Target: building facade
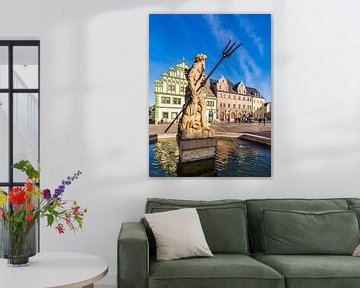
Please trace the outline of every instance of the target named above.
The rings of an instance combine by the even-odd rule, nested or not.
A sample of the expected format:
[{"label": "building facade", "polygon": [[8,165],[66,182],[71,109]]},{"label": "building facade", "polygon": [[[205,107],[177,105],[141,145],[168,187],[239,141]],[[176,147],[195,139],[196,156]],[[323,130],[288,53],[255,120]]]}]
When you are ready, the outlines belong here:
[{"label": "building facade", "polygon": [[264,103],[265,118],[268,120],[271,120],[271,102],[268,102]]},{"label": "building facade", "polygon": [[[169,68],[169,70],[161,75],[161,80],[155,80],[155,89],[154,93],[155,97],[155,124],[169,123],[174,120],[185,104],[185,92],[187,85],[185,70],[190,68],[184,60],[183,60],[175,66]],[[209,122],[214,122],[216,118],[217,100],[216,96],[210,88],[210,85],[206,85],[205,100],[207,106],[207,110],[206,112]]]},{"label": "building facade", "polygon": [[265,113],[265,109],[264,105],[265,103],[265,99],[261,96],[257,90],[253,88],[253,89],[257,91],[253,91],[253,112],[254,120],[260,119],[264,118]]},{"label": "building facade", "polygon": [[[238,84],[234,84],[223,76],[219,80],[211,79],[205,86],[205,91],[206,113],[209,122],[212,123],[216,121],[223,122],[251,122],[272,115],[269,113],[270,105],[265,105],[265,100],[256,88],[246,86],[241,80]],[[154,93],[155,97],[154,110],[154,124],[170,123],[174,120],[185,104],[185,91],[187,86],[187,82],[185,72],[189,67],[186,62],[183,60],[175,66],[169,68],[169,70],[161,75],[161,80],[156,80]]]},{"label": "building facade", "polygon": [[155,124],[155,105],[151,105],[153,106],[149,106],[149,124]]},{"label": "building facade", "polygon": [[217,98],[216,96],[211,89],[210,84],[208,81],[205,86],[205,93],[206,111],[206,115],[209,123],[214,123],[216,120],[217,102]]},{"label": "building facade", "polygon": [[261,118],[264,112],[263,107],[265,100],[260,94],[257,89],[251,87],[245,86],[242,81],[236,84],[234,84],[223,76],[219,79],[210,79],[210,86],[213,93],[217,99],[217,115],[216,119],[221,122],[249,122]]}]

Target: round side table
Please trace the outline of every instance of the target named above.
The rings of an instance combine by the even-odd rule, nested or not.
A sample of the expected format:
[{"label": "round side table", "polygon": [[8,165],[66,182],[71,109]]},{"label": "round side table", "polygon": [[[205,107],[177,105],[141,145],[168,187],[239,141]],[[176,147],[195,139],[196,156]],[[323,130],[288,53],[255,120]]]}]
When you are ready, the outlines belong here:
[{"label": "round side table", "polygon": [[20,267],[9,267],[5,259],[0,259],[0,277],[1,287],[12,288],[88,288],[94,288],[93,284],[105,276],[108,271],[108,265],[106,261],[99,257],[91,255],[76,253],[59,252],[55,253],[39,253],[35,256],[30,258],[29,265]]}]

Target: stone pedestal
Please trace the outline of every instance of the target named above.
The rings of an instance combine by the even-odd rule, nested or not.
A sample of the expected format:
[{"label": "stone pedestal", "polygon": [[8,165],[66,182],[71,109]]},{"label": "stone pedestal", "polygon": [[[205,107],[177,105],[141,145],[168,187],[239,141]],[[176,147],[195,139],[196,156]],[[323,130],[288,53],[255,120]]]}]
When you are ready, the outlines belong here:
[{"label": "stone pedestal", "polygon": [[181,163],[185,163],[202,160],[206,159],[210,159],[215,157],[215,153],[216,141],[215,137],[193,138],[187,139],[178,135],[178,141],[180,160]]}]

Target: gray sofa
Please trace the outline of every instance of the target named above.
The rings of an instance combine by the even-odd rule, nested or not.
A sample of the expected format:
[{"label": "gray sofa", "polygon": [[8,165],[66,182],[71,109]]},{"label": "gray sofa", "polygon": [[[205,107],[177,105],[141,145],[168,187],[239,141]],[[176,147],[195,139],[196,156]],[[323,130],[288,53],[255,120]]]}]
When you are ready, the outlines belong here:
[{"label": "gray sofa", "polygon": [[[123,223],[118,240],[118,288],[206,288],[216,287],[229,288],[320,288],[353,288],[360,287],[360,257],[351,257],[351,252],[358,243],[359,229],[356,217],[360,210],[360,199],[273,199],[201,201],[158,199],[147,199],[145,213],[162,212],[182,208],[193,207],[197,209],[205,236],[214,257],[184,259],[160,262],[155,260],[156,250],[154,236],[143,220],[136,223]],[[325,225],[345,230],[332,237],[325,237],[321,243],[321,229],[326,229]],[[300,229],[311,229],[312,222],[319,223],[319,230],[311,233],[304,232]],[[309,240],[303,244],[301,233],[308,234]],[[265,233],[264,226],[275,228]],[[320,243],[306,245],[314,239]],[[295,223],[299,220],[302,225],[289,225],[289,223]],[[284,245],[284,250],[279,249],[279,243]],[[341,237],[352,231],[347,238]],[[278,240],[277,232],[283,233]],[[285,251],[294,251],[293,255]],[[296,211],[309,211],[299,213]]]}]

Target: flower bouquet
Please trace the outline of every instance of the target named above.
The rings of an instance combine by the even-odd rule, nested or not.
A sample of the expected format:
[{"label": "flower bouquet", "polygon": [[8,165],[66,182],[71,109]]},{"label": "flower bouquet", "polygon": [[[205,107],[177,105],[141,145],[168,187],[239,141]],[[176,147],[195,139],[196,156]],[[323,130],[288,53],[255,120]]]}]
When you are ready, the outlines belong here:
[{"label": "flower bouquet", "polygon": [[23,160],[13,165],[13,167],[20,170],[26,174],[28,178],[23,187],[12,187],[7,195],[0,187],[0,224],[1,228],[0,251],[0,257],[8,259],[8,264],[16,266],[28,264],[29,257],[36,255],[36,224],[39,218],[45,218],[47,222],[47,226],[55,228],[59,234],[65,233],[65,226],[71,231],[82,229],[83,219],[86,209],[82,209],[75,201],[68,201],[63,199],[63,193],[68,185],[69,185],[81,175],[80,170],[62,181],[60,185],[52,192],[48,189],[43,190],[38,187],[38,183],[40,178],[40,168],[35,169],[28,160]]}]

